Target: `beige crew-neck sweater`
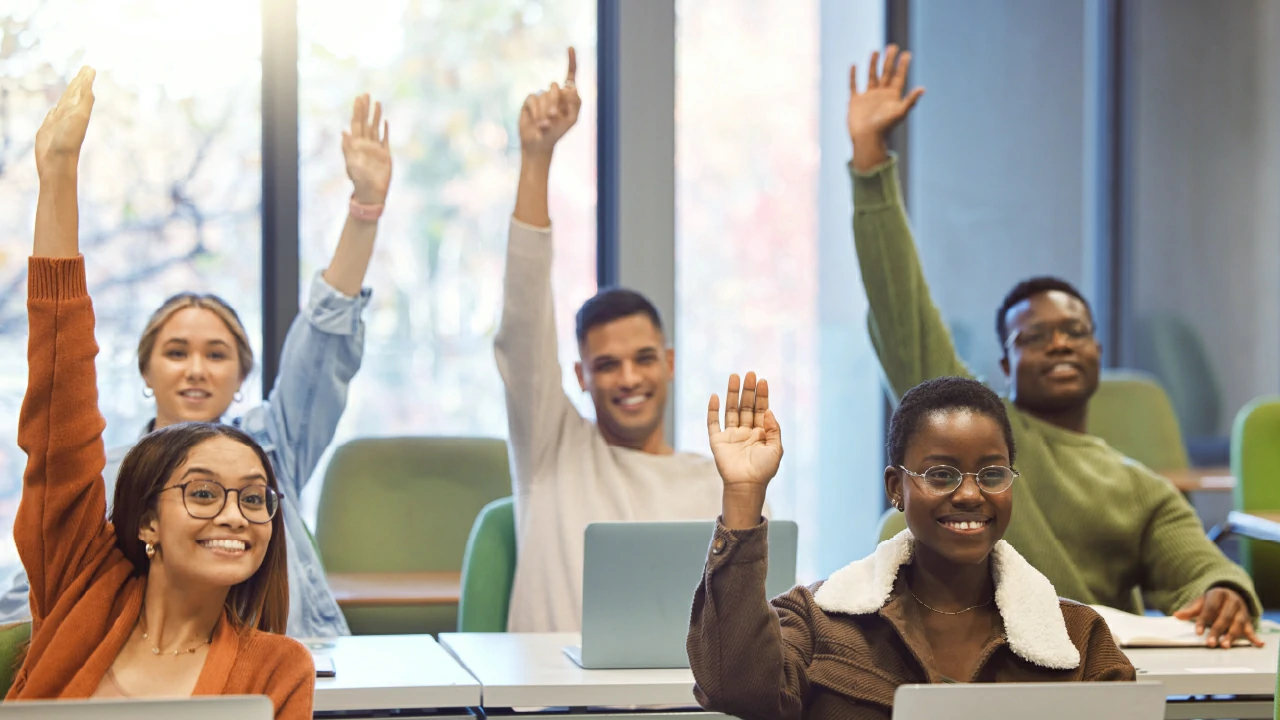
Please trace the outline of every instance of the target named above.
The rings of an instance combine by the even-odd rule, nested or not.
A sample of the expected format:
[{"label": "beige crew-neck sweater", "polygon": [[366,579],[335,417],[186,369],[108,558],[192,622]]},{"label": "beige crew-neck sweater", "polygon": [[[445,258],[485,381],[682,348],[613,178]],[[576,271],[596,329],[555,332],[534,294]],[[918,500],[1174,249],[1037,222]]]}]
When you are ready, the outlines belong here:
[{"label": "beige crew-neck sweater", "polygon": [[563,389],[554,315],[551,281],[553,248],[551,228],[536,228],[513,220],[510,227],[501,324],[494,344],[497,364],[505,385],[515,503],[518,560],[507,625],[511,632],[563,632],[580,630],[585,526],[592,522],[625,521],[715,520],[721,510],[722,484],[712,458],[690,453],[659,455],[608,445],[594,423],[582,417]]}]

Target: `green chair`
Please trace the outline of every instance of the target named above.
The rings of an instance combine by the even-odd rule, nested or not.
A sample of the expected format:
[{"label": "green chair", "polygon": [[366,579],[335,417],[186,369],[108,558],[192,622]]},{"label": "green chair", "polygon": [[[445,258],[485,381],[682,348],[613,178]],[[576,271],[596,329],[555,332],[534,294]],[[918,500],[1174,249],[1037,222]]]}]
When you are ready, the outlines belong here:
[{"label": "green chair", "polygon": [[[504,440],[485,438],[404,437],[355,439],[336,449],[326,469],[314,535],[327,572],[370,573],[419,572],[460,572],[472,521],[486,504],[512,493],[506,444]],[[421,634],[453,631],[457,625],[457,606],[438,607],[375,607],[347,608],[344,613],[354,634]]]},{"label": "green chair", "polygon": [[895,536],[907,527],[905,515],[894,508],[890,507],[882,515],[878,523],[877,532],[878,542],[882,542]]},{"label": "green chair", "polygon": [[[1263,512],[1280,512],[1280,396],[1264,396],[1251,401],[1235,417],[1231,439],[1231,468],[1237,482],[1234,492],[1235,508],[1246,513]],[[1240,535],[1240,563],[1249,571],[1264,607],[1280,607],[1280,545],[1249,539],[1247,533],[1236,530]]]},{"label": "green chair", "polygon": [[1168,396],[1152,375],[1132,370],[1105,370],[1088,408],[1087,427],[1090,433],[1103,439],[1112,447],[1156,471],[1179,470],[1187,468],[1189,463],[1178,421]]},{"label": "green chair", "polygon": [[457,632],[505,632],[507,628],[508,610],[516,567],[517,553],[513,497],[507,497],[491,502],[482,509],[473,526],[466,547],[462,567],[461,596],[458,613]]},{"label": "green chair", "polygon": [[30,638],[32,625],[29,621],[0,627],[0,697],[7,693],[10,688],[21,665]]}]

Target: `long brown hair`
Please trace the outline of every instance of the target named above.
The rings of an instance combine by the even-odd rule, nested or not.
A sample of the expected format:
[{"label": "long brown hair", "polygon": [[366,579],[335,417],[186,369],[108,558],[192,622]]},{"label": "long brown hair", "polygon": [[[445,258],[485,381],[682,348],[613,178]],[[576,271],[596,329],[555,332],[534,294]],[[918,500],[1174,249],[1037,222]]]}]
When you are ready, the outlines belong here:
[{"label": "long brown hair", "polygon": [[[159,494],[171,476],[185,462],[191,448],[216,437],[226,437],[254,449],[263,467],[269,487],[278,491],[274,470],[265,452],[250,436],[230,425],[201,422],[186,422],[164,427],[143,437],[127,454],[120,465],[110,519],[114,526],[117,546],[132,563],[138,574],[147,574],[151,565],[138,534],[145,516],[155,511]],[[248,580],[231,587],[224,607],[238,631],[253,628],[283,635],[287,623],[289,607],[285,530],[281,507],[271,520],[272,532],[262,564]]]},{"label": "long brown hair", "polygon": [[225,301],[217,295],[183,292],[168,298],[150,317],[140,337],[137,352],[137,360],[140,373],[145,376],[156,341],[163,326],[173,315],[182,310],[190,308],[197,308],[211,311],[221,319],[235,339],[241,382],[249,375],[254,365],[254,357],[246,331],[235,310]]}]

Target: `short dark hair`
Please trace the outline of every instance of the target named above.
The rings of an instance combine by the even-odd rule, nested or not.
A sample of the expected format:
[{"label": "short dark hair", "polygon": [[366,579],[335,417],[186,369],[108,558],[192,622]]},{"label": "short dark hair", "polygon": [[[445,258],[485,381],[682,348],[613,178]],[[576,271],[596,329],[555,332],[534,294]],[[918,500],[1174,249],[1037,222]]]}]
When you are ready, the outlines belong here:
[{"label": "short dark hair", "polygon": [[1092,317],[1092,311],[1088,302],[1075,286],[1068,282],[1059,278],[1051,276],[1037,276],[1021,281],[1007,293],[996,314],[996,329],[998,341],[1003,349],[1008,338],[1009,332],[1006,321],[1007,312],[1015,305],[1028,298],[1041,293],[1053,291],[1060,291],[1079,299]]},{"label": "short dark hair", "polygon": [[635,291],[618,287],[608,287],[601,290],[583,304],[576,314],[576,334],[579,345],[584,342],[588,332],[593,328],[623,318],[639,314],[647,315],[659,332],[663,331],[662,322],[657,309],[645,296]]},{"label": "short dark hair", "polygon": [[[265,452],[249,435],[230,425],[202,422],[185,422],[167,426],[147,434],[130,449],[120,465],[110,516],[116,536],[116,545],[134,566],[135,574],[147,574],[151,562],[137,533],[148,514],[156,511],[159,494],[171,476],[186,460],[191,449],[204,442],[219,437],[226,437],[247,446],[255,452],[266,474],[266,485],[279,492],[273,466]],[[271,520],[272,531],[263,562],[250,578],[230,589],[224,604],[233,626],[242,631],[248,627],[279,634],[285,633],[289,610],[289,601],[284,521],[281,510]]]},{"label": "short dark hair", "polygon": [[997,421],[1001,427],[1008,449],[1010,466],[1015,462],[1015,445],[1010,421],[1003,401],[990,389],[976,380],[958,377],[941,377],[926,381],[909,390],[903,397],[891,417],[886,448],[890,464],[896,467],[903,464],[908,443],[918,428],[922,418],[932,413],[955,409],[970,410],[987,416]]}]

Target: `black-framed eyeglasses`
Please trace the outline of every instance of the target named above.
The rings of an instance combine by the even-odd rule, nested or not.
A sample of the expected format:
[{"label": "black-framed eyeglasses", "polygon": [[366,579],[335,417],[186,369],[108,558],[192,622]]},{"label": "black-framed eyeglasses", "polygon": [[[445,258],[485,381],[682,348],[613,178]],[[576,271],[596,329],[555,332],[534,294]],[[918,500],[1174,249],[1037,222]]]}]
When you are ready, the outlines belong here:
[{"label": "black-framed eyeglasses", "polygon": [[230,489],[213,480],[195,480],[165,488],[159,492],[181,488],[184,507],[191,517],[204,520],[216,518],[224,509],[229,493],[236,492],[238,506],[242,515],[252,524],[266,524],[272,520],[279,508],[280,500],[277,492],[265,484],[256,484],[237,489]]},{"label": "black-framed eyeglasses", "polygon": [[1071,344],[1078,344],[1094,337],[1094,328],[1092,324],[1078,319],[1072,319],[1057,324],[1043,323],[1034,323],[1025,328],[1013,330],[1005,341],[1005,349],[1014,347],[1039,349],[1045,347],[1059,334],[1066,338]]},{"label": "black-framed eyeglasses", "polygon": [[918,479],[922,487],[933,494],[945,496],[954,493],[961,485],[965,476],[973,476],[980,490],[985,494],[999,494],[1009,489],[1015,479],[1021,474],[1007,466],[990,466],[973,473],[965,473],[951,466],[939,465],[928,469],[923,473],[916,473],[902,466],[898,467],[904,472]]}]

